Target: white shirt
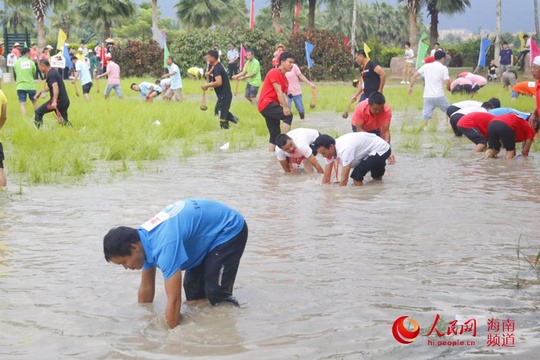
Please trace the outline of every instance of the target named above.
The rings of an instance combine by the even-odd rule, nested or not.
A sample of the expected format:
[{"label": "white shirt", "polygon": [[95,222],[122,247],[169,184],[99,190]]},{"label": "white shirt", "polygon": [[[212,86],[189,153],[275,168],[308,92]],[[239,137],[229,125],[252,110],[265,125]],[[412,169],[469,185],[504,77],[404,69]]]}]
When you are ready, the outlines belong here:
[{"label": "white shirt", "polygon": [[432,63],[424,64],[418,71],[425,79],[425,84],[423,96],[425,98],[435,98],[444,97],[445,95],[443,86],[445,81],[450,79],[449,74],[448,68],[439,61],[436,61]]},{"label": "white shirt", "polygon": [[286,157],[298,158],[302,157],[309,158],[313,154],[312,150],[310,146],[320,134],[317,130],[305,128],[298,128],[288,132],[287,134],[292,140],[297,148],[293,154],[288,153],[276,146],[275,152],[276,152],[277,159],[281,161],[286,160]]},{"label": "white shirt", "polygon": [[81,86],[92,82],[88,64],[83,60],[77,60],[76,64],[75,65],[75,70],[79,72],[79,78],[81,82]]},{"label": "white shirt", "polygon": [[485,108],[479,107],[464,107],[466,108],[462,108],[451,115],[457,114],[461,114],[466,115],[475,112],[488,112]]},{"label": "white shirt", "polygon": [[471,100],[465,100],[463,101],[457,102],[452,104],[452,105],[460,108],[473,107],[481,107],[482,103],[483,102]]},{"label": "white shirt", "polygon": [[414,51],[410,48],[406,50],[405,49],[406,62],[409,63],[414,63]]},{"label": "white shirt", "polygon": [[182,88],[182,81],[179,66],[178,68],[177,64],[173,63],[168,68],[169,73],[175,72],[175,75],[171,76],[170,79],[171,79],[170,86],[173,90]]},{"label": "white shirt", "polygon": [[[356,132],[354,133],[348,133],[336,139],[336,149],[337,157],[340,161],[341,165],[345,167],[349,165],[354,169],[363,160],[369,156],[376,155],[382,155],[390,149],[390,145],[380,137],[374,134],[365,132]],[[325,159],[326,164],[330,164],[338,160],[334,158],[332,159]]]}]

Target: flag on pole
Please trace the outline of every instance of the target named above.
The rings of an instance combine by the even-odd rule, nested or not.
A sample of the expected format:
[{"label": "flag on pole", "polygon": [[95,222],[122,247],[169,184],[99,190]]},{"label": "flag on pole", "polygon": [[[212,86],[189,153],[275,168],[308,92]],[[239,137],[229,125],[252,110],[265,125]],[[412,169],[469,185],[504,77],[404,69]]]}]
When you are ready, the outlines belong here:
[{"label": "flag on pole", "polygon": [[420,68],[423,64],[423,60],[424,60],[427,54],[428,48],[429,50],[429,45],[422,41],[427,38],[427,34],[423,33],[419,40],[418,47],[417,58],[416,69]]},{"label": "flag on pole", "polygon": [[370,59],[369,53],[371,52],[371,50],[368,45],[364,42],[363,46],[365,54],[366,54],[366,57],[369,61]]},{"label": "flag on pole", "polygon": [[254,10],[255,12],[254,5],[254,0],[251,0],[250,12],[249,25],[250,29],[254,29]]},{"label": "flag on pole", "polygon": [[244,44],[241,44],[240,49],[240,70],[241,72],[244,68],[245,64],[246,50],[243,45]]},{"label": "flag on pole", "polygon": [[65,33],[62,29],[59,29],[58,39],[57,41],[57,45],[56,49],[58,50],[62,50],[65,43],[67,39],[67,35]]},{"label": "flag on pole", "polygon": [[64,42],[63,49],[63,55],[65,59],[65,66],[70,68],[73,67],[73,64],[71,60],[71,56],[69,53],[69,49],[65,44]]},{"label": "flag on pole", "polygon": [[491,45],[491,41],[490,40],[486,38],[482,38],[481,40],[480,47],[478,62],[477,66],[483,67],[487,66],[486,65],[487,52]]},{"label": "flag on pole", "polygon": [[163,61],[164,68],[168,68],[168,65],[166,61],[167,59],[170,55],[166,42],[164,45],[164,63]]},{"label": "flag on pole", "polygon": [[520,40],[520,47],[522,50],[525,49],[526,43],[525,39],[523,39],[524,32],[520,32],[519,31],[518,36]]},{"label": "flag on pole", "polygon": [[310,55],[314,48],[314,45],[308,42],[305,42],[305,47],[307,64],[309,69],[313,67],[313,65],[314,65]]},{"label": "flag on pole", "polygon": [[540,56],[540,51],[537,46],[533,38],[531,36],[530,41],[530,65],[532,66],[534,58],[537,56]]}]

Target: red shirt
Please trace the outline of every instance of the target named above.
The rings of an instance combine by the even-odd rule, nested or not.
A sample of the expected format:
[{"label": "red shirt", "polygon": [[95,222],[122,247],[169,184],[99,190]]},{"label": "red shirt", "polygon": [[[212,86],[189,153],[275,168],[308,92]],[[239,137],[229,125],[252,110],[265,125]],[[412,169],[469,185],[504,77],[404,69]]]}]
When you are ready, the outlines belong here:
[{"label": "red shirt", "polygon": [[386,104],[385,104],[382,112],[376,115],[371,114],[369,106],[369,100],[367,99],[360,102],[356,107],[353,114],[351,123],[359,128],[359,125],[363,125],[363,129],[368,132],[374,130],[381,129],[383,124],[390,124],[391,120],[392,113],[390,107]]},{"label": "red shirt", "polygon": [[258,105],[258,110],[261,111],[265,109],[269,104],[273,102],[280,103],[275,89],[274,88],[273,83],[277,83],[281,88],[282,92],[286,94],[288,90],[288,81],[284,74],[277,68],[273,68],[268,72],[266,76],[262,87]]},{"label": "red shirt", "polygon": [[540,81],[539,79],[536,83],[536,108],[537,112],[540,112]]},{"label": "red shirt", "polygon": [[534,139],[535,135],[535,131],[533,127],[531,127],[528,121],[514,114],[509,114],[505,115],[500,115],[493,119],[495,121],[501,121],[510,126],[515,134],[515,141],[518,143],[530,139],[530,140]]},{"label": "red shirt", "polygon": [[474,112],[461,117],[456,126],[469,129],[475,128],[479,130],[484,138],[486,139],[488,138],[487,133],[488,126],[491,121],[495,118],[495,115],[485,112]]}]

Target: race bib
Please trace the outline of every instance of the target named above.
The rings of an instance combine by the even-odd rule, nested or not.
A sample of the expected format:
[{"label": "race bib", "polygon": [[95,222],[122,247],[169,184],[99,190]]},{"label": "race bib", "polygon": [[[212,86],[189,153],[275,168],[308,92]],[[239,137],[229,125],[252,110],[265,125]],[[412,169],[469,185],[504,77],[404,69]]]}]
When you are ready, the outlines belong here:
[{"label": "race bib", "polygon": [[184,201],[179,201],[168,206],[150,219],[140,226],[147,231],[150,231],[165,221],[177,215],[181,212],[185,205]]}]

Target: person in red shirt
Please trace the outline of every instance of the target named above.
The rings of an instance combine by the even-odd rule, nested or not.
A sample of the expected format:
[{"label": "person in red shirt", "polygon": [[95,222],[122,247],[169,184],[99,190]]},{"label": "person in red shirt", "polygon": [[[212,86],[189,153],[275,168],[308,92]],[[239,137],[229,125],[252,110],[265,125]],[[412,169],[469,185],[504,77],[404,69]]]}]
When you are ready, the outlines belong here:
[{"label": "person in red shirt", "polygon": [[484,151],[487,145],[488,133],[488,126],[492,119],[496,116],[487,112],[473,112],[465,115],[460,118],[457,123],[457,128],[459,132],[463,134],[476,145],[473,149],[473,152],[480,152]]},{"label": "person in red shirt", "polygon": [[489,148],[485,154],[489,157],[495,157],[499,152],[502,145],[506,150],[505,159],[511,159],[515,157],[515,153],[516,143],[523,142],[521,156],[528,156],[530,148],[536,133],[538,130],[538,125],[534,128],[524,119],[514,114],[508,114],[506,115],[500,115],[491,120],[488,126],[488,142]]},{"label": "person in red shirt", "polygon": [[18,60],[19,57],[20,59],[21,54],[20,53],[20,45],[17,41],[13,46],[11,53],[16,55]]},{"label": "person in red shirt", "polygon": [[[392,115],[390,107],[386,104],[384,95],[379,92],[375,92],[370,95],[368,99],[361,101],[356,107],[353,114],[351,127],[353,132],[368,132],[373,133],[380,137],[390,144],[390,126]],[[392,154],[388,159],[390,164],[395,163],[395,159]]]},{"label": "person in red shirt", "polygon": [[271,69],[267,74],[263,83],[258,105],[258,109],[265,119],[270,134],[268,151],[275,152],[276,137],[281,133],[280,121],[283,120],[283,133],[287,133],[290,129],[293,117],[287,101],[288,81],[285,74],[292,69],[295,60],[294,55],[288,52],[283,52],[280,56],[280,64],[278,68]]}]

